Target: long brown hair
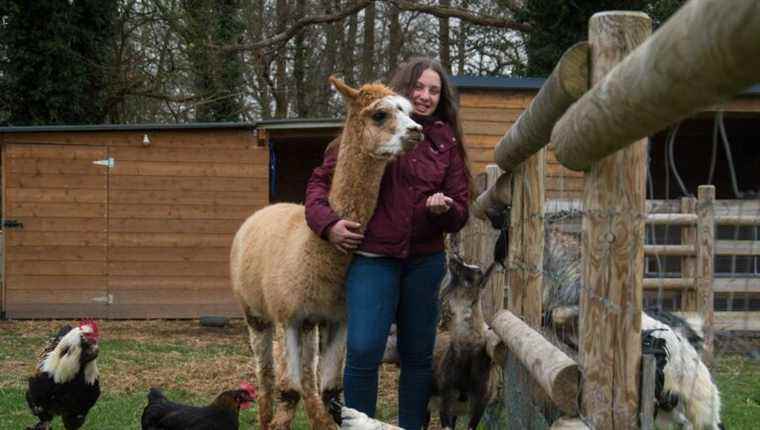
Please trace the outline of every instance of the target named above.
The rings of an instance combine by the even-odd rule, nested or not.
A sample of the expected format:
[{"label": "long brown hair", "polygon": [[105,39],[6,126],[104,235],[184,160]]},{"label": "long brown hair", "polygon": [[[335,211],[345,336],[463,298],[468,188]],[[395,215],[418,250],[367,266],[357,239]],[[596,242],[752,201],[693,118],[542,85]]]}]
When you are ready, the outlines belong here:
[{"label": "long brown hair", "polygon": [[417,82],[424,71],[430,69],[439,75],[441,82],[441,90],[439,102],[433,115],[451,126],[458,143],[457,148],[464,162],[468,182],[469,196],[471,201],[477,197],[470,167],[469,159],[467,155],[462,127],[458,112],[458,104],[455,87],[451,83],[449,77],[439,62],[429,57],[412,57],[398,67],[390,82],[390,87],[399,94],[411,99],[412,93]]}]

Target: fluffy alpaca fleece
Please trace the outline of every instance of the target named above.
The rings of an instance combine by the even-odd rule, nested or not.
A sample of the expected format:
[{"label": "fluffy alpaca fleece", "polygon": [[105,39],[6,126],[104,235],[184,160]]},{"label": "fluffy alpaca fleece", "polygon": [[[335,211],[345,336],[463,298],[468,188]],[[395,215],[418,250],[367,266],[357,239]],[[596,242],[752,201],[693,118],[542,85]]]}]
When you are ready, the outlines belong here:
[{"label": "fluffy alpaca fleece", "polygon": [[[345,339],[345,300],[343,288],[344,278],[351,256],[340,252],[311,231],[306,222],[304,206],[295,204],[275,204],[259,210],[244,222],[234,238],[231,253],[231,277],[234,294],[242,306],[249,328],[252,349],[256,360],[257,381],[259,385],[259,418],[262,428],[289,428],[298,402],[302,394],[312,428],[326,429],[334,426],[322,403],[318,390],[324,399],[340,391]],[[381,181],[387,163],[400,153],[410,149],[422,139],[421,126],[410,119],[411,103],[380,84],[363,85],[359,90],[348,87],[341,81],[331,78],[333,84],[348,104],[348,115],[340,140],[338,156],[329,195],[330,206],[340,217],[366,225],[374,211]],[[280,402],[272,424],[271,414],[274,374],[272,347],[275,324],[284,330],[283,363],[276,370]],[[316,331],[318,325],[320,333],[319,387],[314,370],[317,352]]]}]

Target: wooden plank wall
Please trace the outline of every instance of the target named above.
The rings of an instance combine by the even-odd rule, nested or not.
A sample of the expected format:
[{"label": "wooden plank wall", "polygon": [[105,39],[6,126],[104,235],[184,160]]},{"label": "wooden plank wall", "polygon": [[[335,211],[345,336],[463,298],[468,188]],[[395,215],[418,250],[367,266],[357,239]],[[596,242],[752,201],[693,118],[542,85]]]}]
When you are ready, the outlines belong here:
[{"label": "wooden plank wall", "polygon": [[[460,88],[460,109],[468,153],[475,175],[485,171],[485,166],[494,163],[493,150],[509,128],[531,101],[537,90],[509,90]],[[546,199],[576,199],[581,197],[584,184],[583,173],[569,170],[559,164],[550,145],[546,152]],[[751,114],[760,112],[760,96],[742,95],[712,108],[708,111],[721,110],[736,114]]]},{"label": "wooden plank wall", "polygon": [[20,222],[19,227],[5,227],[5,280],[8,317],[13,318],[77,315],[107,316],[105,304],[94,299],[105,297],[107,293],[107,240],[106,223],[107,173],[104,167],[94,165],[92,161],[106,158],[107,148],[103,145],[65,145],[55,144],[41,145],[20,143],[3,145],[4,170],[4,219]]},{"label": "wooden plank wall", "polygon": [[[228,275],[228,254],[234,232],[250,213],[268,203],[268,151],[266,147],[257,147],[250,130],[194,130],[149,131],[151,145],[142,146],[142,132],[59,133],[52,135],[20,134],[6,137],[6,148],[10,140],[31,142],[24,147],[43,148],[56,147],[63,157],[69,157],[80,148],[98,147],[115,160],[115,166],[104,175],[103,199],[100,205],[105,213],[86,215],[100,220],[97,234],[107,255],[96,256],[103,266],[99,272],[106,280],[103,290],[109,302],[95,315],[112,318],[183,318],[204,315],[238,315],[239,311],[230,291]],[[19,285],[29,305],[22,313],[11,312],[13,300],[21,300],[21,292],[9,288],[9,317],[36,317],[93,315],[91,294],[78,287],[78,306],[65,308],[51,306],[49,295],[37,295],[39,287],[26,283]],[[97,198],[91,193],[52,191],[35,191],[23,189],[23,194],[29,199],[60,199],[74,203]],[[49,255],[50,279],[61,278],[75,266],[71,260]],[[82,218],[85,206],[70,206],[71,218]],[[19,258],[17,249],[7,249],[8,261]],[[9,188],[5,192],[10,200],[20,191]],[[49,239],[39,240],[39,246],[49,245]],[[90,221],[82,221],[88,229],[95,228]],[[64,145],[49,145],[59,141]]]},{"label": "wooden plank wall", "polygon": [[[494,163],[494,148],[534,97],[535,91],[526,90],[482,90],[460,89],[460,110],[468,153],[475,175],[484,172],[487,165]],[[551,147],[548,147],[546,153],[545,187],[547,199],[563,198],[568,199],[581,197],[583,189],[583,173],[568,170],[559,164]]]}]

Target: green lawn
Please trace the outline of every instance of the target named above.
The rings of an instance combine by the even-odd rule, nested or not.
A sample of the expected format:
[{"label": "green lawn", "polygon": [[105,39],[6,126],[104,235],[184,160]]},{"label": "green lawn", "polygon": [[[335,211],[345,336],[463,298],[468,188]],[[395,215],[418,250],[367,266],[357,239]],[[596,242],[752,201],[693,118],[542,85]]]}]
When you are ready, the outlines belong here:
[{"label": "green lawn", "polygon": [[[101,351],[98,359],[102,395],[88,416],[84,430],[119,430],[140,429],[139,419],[147,400],[147,393],[150,386],[161,387],[169,399],[199,405],[208,404],[220,391],[237,387],[242,380],[252,381],[247,333],[238,319],[225,328],[202,328],[197,321],[104,321],[100,323],[101,339]],[[28,409],[24,398],[27,378],[33,372],[38,354],[50,335],[54,334],[65,321],[0,321],[0,430],[22,429],[37,422]],[[255,407],[241,413],[241,429],[257,428]],[[296,417],[294,429],[309,429],[302,407]],[[60,420],[56,419],[54,428],[61,428]]]},{"label": "green lawn", "polygon": [[[241,380],[250,380],[250,360],[247,337],[241,321],[234,321],[226,328],[203,328],[195,321],[154,321],[132,322],[102,321],[101,326],[101,352],[99,364],[103,394],[91,412],[83,429],[116,430],[139,429],[139,421],[149,387],[154,386],[162,388],[170,399],[199,405],[206,404],[222,390],[237,386]],[[24,398],[26,378],[32,373],[37,355],[49,336],[57,331],[62,322],[52,321],[32,321],[16,322],[0,321],[0,430],[22,429],[36,421],[28,410]],[[749,345],[732,352],[720,352],[713,373],[721,389],[723,401],[723,421],[728,429],[754,429],[760,422],[760,361],[745,358],[744,353],[756,346]],[[395,388],[396,369],[392,366],[384,366],[379,405],[381,418],[391,421],[396,409]],[[241,429],[255,428],[255,408],[242,412]],[[309,429],[304,413],[300,409],[294,429]],[[59,420],[55,428],[61,428]]]}]

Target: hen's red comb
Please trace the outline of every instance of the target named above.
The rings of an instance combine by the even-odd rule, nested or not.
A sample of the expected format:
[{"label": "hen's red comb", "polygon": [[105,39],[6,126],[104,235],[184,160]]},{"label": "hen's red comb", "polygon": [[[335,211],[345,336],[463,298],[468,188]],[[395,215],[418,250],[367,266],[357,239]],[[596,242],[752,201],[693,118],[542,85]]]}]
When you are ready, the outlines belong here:
[{"label": "hen's red comb", "polygon": [[247,391],[252,397],[255,396],[256,392],[255,387],[251,384],[247,382],[244,381],[240,383],[240,389]]},{"label": "hen's red comb", "polygon": [[81,320],[80,319],[79,327],[90,326],[92,329],[92,333],[88,335],[97,339],[99,338],[99,329],[97,324],[94,319],[90,318],[85,318]]}]

